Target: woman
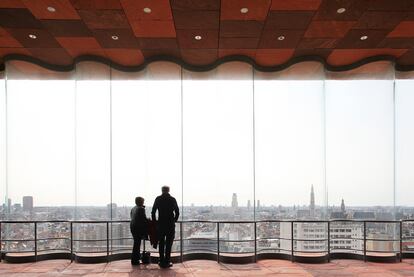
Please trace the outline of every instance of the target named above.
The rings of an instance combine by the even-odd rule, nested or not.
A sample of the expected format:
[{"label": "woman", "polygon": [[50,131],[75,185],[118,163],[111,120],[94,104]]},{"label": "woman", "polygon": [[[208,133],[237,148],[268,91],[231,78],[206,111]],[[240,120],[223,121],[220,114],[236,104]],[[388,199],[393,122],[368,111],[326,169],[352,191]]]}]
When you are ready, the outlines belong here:
[{"label": "woman", "polygon": [[131,220],[130,227],[133,238],[134,239],[133,250],[131,258],[131,265],[139,265],[140,261],[140,245],[142,239],[147,239],[148,235],[148,220],[146,217],[144,202],[144,198],[140,197],[136,197],[135,202],[136,206],[131,209]]}]

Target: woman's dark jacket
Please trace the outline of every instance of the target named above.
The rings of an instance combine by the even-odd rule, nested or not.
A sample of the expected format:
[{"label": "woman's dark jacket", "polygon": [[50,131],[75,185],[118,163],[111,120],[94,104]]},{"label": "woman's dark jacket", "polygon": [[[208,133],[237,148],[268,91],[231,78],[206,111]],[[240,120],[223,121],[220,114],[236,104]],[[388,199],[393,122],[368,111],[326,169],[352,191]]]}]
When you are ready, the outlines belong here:
[{"label": "woman's dark jacket", "polygon": [[131,232],[134,238],[139,239],[147,239],[148,231],[148,220],[146,216],[145,210],[145,206],[136,206],[131,209],[131,215],[130,213],[131,219],[130,226]]}]

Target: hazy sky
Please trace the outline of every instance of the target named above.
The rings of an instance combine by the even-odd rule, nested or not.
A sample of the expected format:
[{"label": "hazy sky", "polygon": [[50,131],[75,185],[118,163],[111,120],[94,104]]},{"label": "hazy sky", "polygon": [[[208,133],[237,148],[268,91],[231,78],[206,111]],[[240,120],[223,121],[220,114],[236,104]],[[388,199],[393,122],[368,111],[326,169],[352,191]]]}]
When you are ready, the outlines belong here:
[{"label": "hazy sky", "polygon": [[[169,184],[176,199],[186,205],[230,205],[232,193],[237,192],[239,205],[245,206],[254,197],[253,166],[253,84],[248,75],[245,80],[220,80],[217,75],[200,74],[206,79],[195,78],[196,74],[190,74],[185,80],[151,81],[112,81],[112,200],[119,205],[132,205],[135,195],[142,195],[150,205],[163,184]],[[326,142],[326,177],[329,204],[338,206],[343,197],[347,205],[393,205],[393,148],[393,81],[325,81],[326,107],[324,111],[323,81],[256,81],[255,83],[255,110],[256,198],[266,205],[279,205],[308,204],[311,184],[315,186],[316,204],[323,205],[325,200],[324,181],[324,151]],[[78,81],[75,110],[74,81],[34,81],[8,80],[8,177],[9,197],[20,203],[23,195],[34,195],[35,205],[104,205],[110,202],[110,90],[108,81]],[[411,205],[414,198],[414,125],[412,120],[414,116],[414,81],[399,81],[396,86],[397,152],[397,204]],[[4,138],[4,91],[1,91],[1,193],[4,200],[5,187]],[[181,172],[181,84],[183,91],[183,176]],[[183,178],[183,195],[180,189]]]}]

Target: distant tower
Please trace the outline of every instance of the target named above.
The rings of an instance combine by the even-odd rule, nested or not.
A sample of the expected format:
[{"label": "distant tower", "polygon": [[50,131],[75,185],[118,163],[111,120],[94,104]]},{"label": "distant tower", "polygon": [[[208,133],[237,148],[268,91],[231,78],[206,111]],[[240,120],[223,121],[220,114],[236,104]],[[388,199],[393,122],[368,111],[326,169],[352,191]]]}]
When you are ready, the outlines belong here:
[{"label": "distant tower", "polygon": [[310,204],[310,216],[313,217],[315,216],[315,205],[314,192],[314,188],[312,183],[311,187]]},{"label": "distant tower", "polygon": [[251,204],[250,200],[248,200],[247,205],[247,209],[250,210],[251,208]]},{"label": "distant tower", "polygon": [[341,209],[342,213],[345,213],[345,208],[344,199],[342,199],[341,204]]},{"label": "distant tower", "polygon": [[231,206],[235,209],[238,208],[237,194],[235,193],[233,193]]},{"label": "distant tower", "polygon": [[257,200],[257,210],[261,209],[260,208],[260,200]]},{"label": "distant tower", "polygon": [[107,204],[107,218],[110,219],[117,219],[117,204],[115,203],[110,203],[112,204]]},{"label": "distant tower", "polygon": [[32,212],[33,210],[33,196],[23,196],[23,211]]},{"label": "distant tower", "polygon": [[10,215],[11,211],[12,201],[9,197],[7,200],[7,211]]}]

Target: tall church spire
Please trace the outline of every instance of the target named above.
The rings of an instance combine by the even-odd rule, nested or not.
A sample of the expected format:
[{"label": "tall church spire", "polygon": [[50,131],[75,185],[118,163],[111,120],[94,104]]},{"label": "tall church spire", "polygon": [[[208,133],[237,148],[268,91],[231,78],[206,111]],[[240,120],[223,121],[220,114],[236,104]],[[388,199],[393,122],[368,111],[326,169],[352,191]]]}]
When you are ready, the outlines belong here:
[{"label": "tall church spire", "polygon": [[310,216],[313,217],[315,216],[315,205],[314,188],[312,183],[311,187],[310,204]]}]

